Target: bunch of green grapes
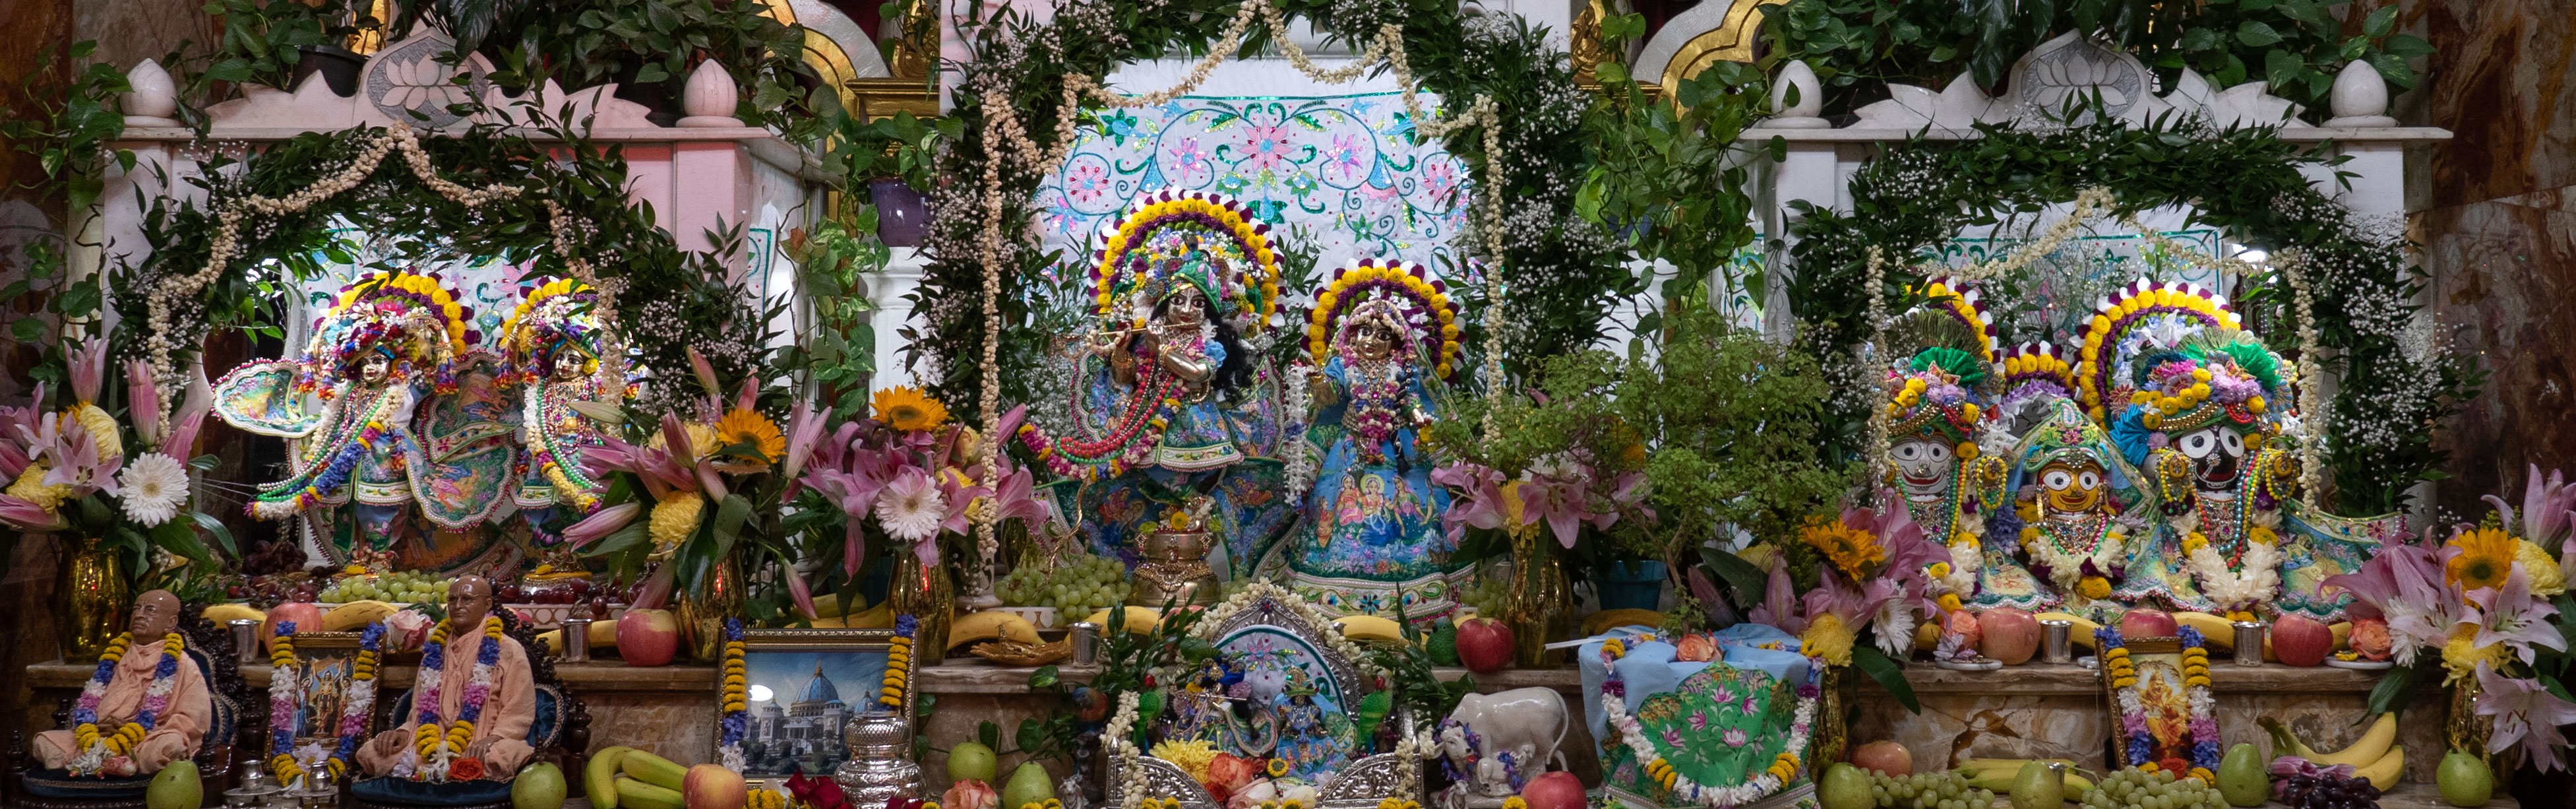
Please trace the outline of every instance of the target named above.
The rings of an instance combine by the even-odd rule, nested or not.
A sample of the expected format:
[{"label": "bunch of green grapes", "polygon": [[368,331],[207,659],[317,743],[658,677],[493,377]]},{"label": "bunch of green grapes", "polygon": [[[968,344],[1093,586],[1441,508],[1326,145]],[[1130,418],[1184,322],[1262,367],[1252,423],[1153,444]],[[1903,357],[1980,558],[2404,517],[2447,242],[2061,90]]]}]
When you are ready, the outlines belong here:
[{"label": "bunch of green grapes", "polygon": [[1122,603],[1130,591],[1127,568],[1116,560],[1086,554],[1071,557],[1054,566],[1027,565],[1015,569],[997,584],[997,593],[1006,605],[1024,607],[1051,607],[1078,620],[1092,612]]},{"label": "bunch of green grapes", "polygon": [[1992,790],[1973,788],[1965,777],[1954,771],[1945,771],[1894,776],[1871,771],[1872,796],[1876,806],[1885,809],[1990,809],[1995,802]]},{"label": "bunch of green grapes", "polygon": [[1508,582],[1499,580],[1481,580],[1462,589],[1461,603],[1476,610],[1483,617],[1500,619],[1507,611],[1510,595]]},{"label": "bunch of green grapes", "polygon": [[2083,795],[2080,802],[2085,809],[2221,809],[2227,805],[2218,790],[2196,778],[2177,779],[2173,773],[2161,771],[2153,773],[2131,768],[2110,773],[2099,786]]},{"label": "bunch of green grapes", "polygon": [[327,603],[339,603],[362,600],[376,600],[401,603],[444,604],[454,578],[434,578],[431,574],[417,571],[404,571],[368,576],[354,576],[340,579],[318,594],[318,600]]}]

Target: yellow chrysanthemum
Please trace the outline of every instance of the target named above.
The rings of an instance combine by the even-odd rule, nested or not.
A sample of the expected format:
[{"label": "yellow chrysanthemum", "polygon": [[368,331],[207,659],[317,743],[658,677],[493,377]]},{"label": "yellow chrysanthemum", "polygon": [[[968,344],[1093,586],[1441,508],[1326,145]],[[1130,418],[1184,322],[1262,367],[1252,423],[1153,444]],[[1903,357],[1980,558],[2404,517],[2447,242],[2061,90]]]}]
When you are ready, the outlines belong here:
[{"label": "yellow chrysanthemum", "polygon": [[71,487],[67,485],[45,485],[41,480],[49,469],[45,463],[30,463],[21,474],[6,490],[6,494],[26,500],[47,511],[52,511],[71,495]]},{"label": "yellow chrysanthemum", "polygon": [[2099,576],[2085,576],[2079,581],[2078,590],[2083,597],[2096,600],[2106,598],[2110,595],[2111,589],[2106,578]]},{"label": "yellow chrysanthemum", "polygon": [[926,395],[920,388],[906,386],[884,389],[873,394],[871,401],[875,418],[897,430],[908,431],[936,429],[946,422],[949,415],[943,404]]},{"label": "yellow chrysanthemum", "polygon": [[696,492],[673,491],[662,498],[653,508],[648,525],[648,533],[658,549],[665,551],[675,548],[697,529],[705,500]]},{"label": "yellow chrysanthemum", "polygon": [[1802,542],[1818,550],[1836,568],[1855,581],[1861,580],[1869,566],[1886,558],[1886,551],[1869,534],[1849,527],[1837,519],[1811,516],[1799,530],[1799,537]]},{"label": "yellow chrysanthemum", "polygon": [[1816,617],[1801,638],[1800,653],[1810,657],[1820,658],[1832,665],[1849,665],[1854,633],[1838,616],[1828,613]]},{"label": "yellow chrysanthemum", "polygon": [[1205,782],[1209,768],[1217,751],[1211,742],[1204,740],[1161,741],[1154,745],[1150,752],[1153,757],[1168,761],[1182,768],[1195,781]]},{"label": "yellow chrysanthemum", "polygon": [[2516,540],[2515,561],[2521,565],[2529,577],[2531,591],[2535,596],[2552,597],[2565,592],[2567,583],[2564,572],[2549,552],[2537,544],[2526,540]]},{"label": "yellow chrysanthemum", "polygon": [[2515,540],[2499,528],[2479,528],[2463,533],[2446,544],[2463,550],[2446,564],[2446,578],[2464,591],[2503,586],[2508,577],[2516,554]]},{"label": "yellow chrysanthemum", "polygon": [[2512,656],[2508,645],[2500,642],[2479,646],[2474,642],[2478,627],[2472,624],[2462,624],[2454,627],[2442,651],[2443,663],[2450,673],[2445,682],[2455,682],[2473,675],[2478,665],[2483,662],[2492,668],[2500,668]]},{"label": "yellow chrysanthemum", "polygon": [[121,430],[115,418],[97,405],[84,403],[72,409],[71,414],[92,437],[96,443],[97,452],[101,458],[120,457],[124,454],[121,439]]},{"label": "yellow chrysanthemum", "polygon": [[[747,408],[736,408],[723,415],[714,428],[715,446],[701,449],[708,454],[727,447],[736,448],[731,462],[718,464],[718,468],[728,472],[744,474],[762,471],[785,456],[785,438],[779,427],[766,416]],[[759,460],[754,461],[740,454],[746,446]]]}]

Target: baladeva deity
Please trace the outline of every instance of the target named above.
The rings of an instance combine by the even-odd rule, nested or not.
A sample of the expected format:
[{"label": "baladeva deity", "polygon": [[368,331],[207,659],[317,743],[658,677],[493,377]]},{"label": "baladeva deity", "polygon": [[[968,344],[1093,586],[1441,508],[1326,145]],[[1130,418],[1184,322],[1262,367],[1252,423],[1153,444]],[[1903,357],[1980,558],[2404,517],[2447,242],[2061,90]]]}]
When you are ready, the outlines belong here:
[{"label": "baladeva deity", "polygon": [[[530,291],[502,327],[503,382],[520,390],[520,452],[515,500],[541,544],[556,545],[561,525],[590,512],[605,486],[584,469],[584,450],[602,445],[622,419],[620,408],[629,390],[623,375],[601,359],[623,351],[623,344],[597,308],[600,301],[595,289],[574,279],[556,279]],[[567,548],[547,561],[557,570],[573,570]]]},{"label": "baladeva deity", "polygon": [[1915,524],[1947,546],[1949,559],[1932,567],[1939,587],[1973,608],[2013,607],[2035,611],[2054,604],[2057,598],[2012,556],[2011,543],[1986,542],[1987,522],[2004,503],[2007,463],[1980,444],[1993,436],[1991,400],[1983,391],[1997,362],[1997,341],[1977,293],[1952,278],[1927,279],[1927,305],[1910,312],[1891,328],[1888,345],[1919,347],[1888,374],[1888,474]]},{"label": "baladeva deity", "polygon": [[275,520],[300,515],[321,546],[371,569],[390,570],[399,539],[416,539],[404,569],[453,566],[480,548],[440,548],[433,533],[481,525],[504,501],[511,482],[515,412],[497,392],[490,355],[467,348],[475,338],[465,325],[472,314],[433,276],[381,271],[347,286],[317,323],[300,359],[247,362],[214,385],[216,415],[248,432],[289,438],[291,478],[262,486],[248,509],[254,517]]},{"label": "baladeva deity", "polygon": [[1141,538],[1200,494],[1215,500],[1213,528],[1225,539],[1230,567],[1238,576],[1249,572],[1258,552],[1295,515],[1276,453],[1281,431],[1276,374],[1258,353],[1278,300],[1277,267],[1266,224],[1253,222],[1248,207],[1220,194],[1163,191],[1136,200],[1128,214],[1106,228],[1089,280],[1097,328],[1080,342],[1069,406],[1070,433],[1053,436],[1031,423],[1018,436],[1062,477],[1055,495],[1095,551],[1135,563]]},{"label": "baladeva deity", "polygon": [[1458,358],[1456,311],[1443,286],[1420,265],[1363,259],[1342,268],[1319,294],[1307,330],[1308,350],[1322,365],[1307,380],[1315,412],[1303,446],[1289,449],[1320,457],[1297,526],[1265,556],[1264,576],[1286,581],[1331,614],[1373,614],[1427,621],[1446,615],[1455,604],[1454,581],[1466,568],[1448,561],[1454,548],[1439,520],[1450,504],[1448,492],[1428,479],[1433,460],[1416,440],[1418,428],[1437,415],[1429,386],[1446,381]]}]

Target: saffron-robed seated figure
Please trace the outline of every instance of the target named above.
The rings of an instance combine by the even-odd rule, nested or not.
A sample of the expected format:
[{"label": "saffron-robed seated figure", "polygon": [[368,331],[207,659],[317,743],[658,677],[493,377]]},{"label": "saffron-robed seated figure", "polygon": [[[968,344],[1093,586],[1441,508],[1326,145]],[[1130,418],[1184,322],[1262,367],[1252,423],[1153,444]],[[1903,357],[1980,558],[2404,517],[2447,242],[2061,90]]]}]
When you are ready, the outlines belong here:
[{"label": "saffron-robed seated figure", "polygon": [[183,611],[179,598],[165,590],[150,590],[137,598],[128,634],[113,641],[99,662],[99,669],[74,706],[73,728],[38,733],[32,749],[45,770],[64,770],[71,775],[135,776],[156,773],[170,762],[194,757],[212,720],[211,693],[203,671],[185,654],[185,641],[177,627]]},{"label": "saffron-robed seated figure", "polygon": [[357,752],[360,768],[369,777],[391,776],[421,781],[509,780],[535,751],[526,740],[536,715],[536,692],[527,650],[502,631],[502,621],[493,614],[493,586],[481,576],[459,576],[448,594],[449,619],[436,626],[424,648],[410,707],[398,727],[378,733]]}]

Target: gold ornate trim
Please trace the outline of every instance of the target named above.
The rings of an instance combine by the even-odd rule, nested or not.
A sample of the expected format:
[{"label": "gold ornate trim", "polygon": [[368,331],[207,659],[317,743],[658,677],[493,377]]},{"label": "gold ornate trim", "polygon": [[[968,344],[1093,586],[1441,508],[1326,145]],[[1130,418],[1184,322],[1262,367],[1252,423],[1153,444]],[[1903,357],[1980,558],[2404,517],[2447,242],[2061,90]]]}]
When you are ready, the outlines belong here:
[{"label": "gold ornate trim", "polygon": [[1679,83],[1718,61],[1752,62],[1759,31],[1759,19],[1754,13],[1757,6],[1782,4],[1787,0],[1732,0],[1733,4],[1718,27],[1695,36],[1680,47],[1660,78],[1660,89],[1666,93],[1674,93]]}]

